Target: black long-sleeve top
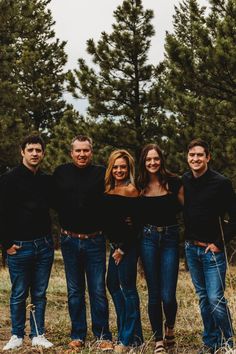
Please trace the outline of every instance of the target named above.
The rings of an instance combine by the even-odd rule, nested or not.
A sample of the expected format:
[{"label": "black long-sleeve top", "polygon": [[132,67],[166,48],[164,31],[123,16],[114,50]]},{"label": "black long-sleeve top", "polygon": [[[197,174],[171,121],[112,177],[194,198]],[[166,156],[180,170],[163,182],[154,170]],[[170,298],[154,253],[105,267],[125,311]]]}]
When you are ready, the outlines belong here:
[{"label": "black long-sleeve top", "polygon": [[[105,233],[111,243],[117,248],[121,248],[125,253],[136,243],[141,229],[140,224],[138,218],[138,209],[139,205],[138,202],[139,198],[135,197],[129,197],[120,195],[110,194],[105,194],[103,199],[104,219],[104,227]],[[127,222],[127,218],[130,218],[130,223]]]},{"label": "black long-sleeve top", "polygon": [[229,218],[229,223],[223,226],[225,241],[227,242],[234,236],[236,236],[236,196],[231,183],[229,179],[213,170],[208,169],[203,175],[197,178],[194,177],[191,171],[184,174],[182,179],[183,181],[185,201],[184,206],[185,236],[189,240],[196,240],[214,244],[222,249],[223,245],[219,217],[222,221],[227,213]]},{"label": "black long-sleeve top", "polygon": [[102,230],[102,199],[104,191],[104,185],[105,167],[93,165],[92,164],[84,168],[80,168],[72,163],[69,163],[58,166],[55,170],[53,177],[54,193],[55,207],[58,213],[61,227],[66,230],[79,233],[90,233]]},{"label": "black long-sleeve top", "polygon": [[0,181],[0,238],[4,248],[7,249],[13,245],[13,240],[26,241],[32,240],[50,235],[51,231],[51,224],[49,212],[50,202],[51,177],[39,170],[35,174],[25,166],[22,164],[1,176]]}]

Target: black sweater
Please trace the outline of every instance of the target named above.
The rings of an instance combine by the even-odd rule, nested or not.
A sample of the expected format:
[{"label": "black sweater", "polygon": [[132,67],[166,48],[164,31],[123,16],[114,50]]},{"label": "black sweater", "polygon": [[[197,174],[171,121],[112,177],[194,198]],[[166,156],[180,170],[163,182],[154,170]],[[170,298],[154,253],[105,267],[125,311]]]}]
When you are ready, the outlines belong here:
[{"label": "black sweater", "polygon": [[224,226],[225,242],[229,241],[234,236],[236,236],[236,196],[231,183],[229,179],[213,170],[209,169],[203,175],[197,178],[194,177],[191,171],[188,172],[183,175],[183,182],[185,199],[184,206],[185,234],[186,239],[193,240],[197,240],[215,244],[220,248],[222,248],[222,239],[219,218],[223,219],[227,213],[229,218],[229,223]]},{"label": "black sweater", "polygon": [[0,239],[5,249],[10,248],[13,244],[13,240],[27,241],[47,236],[51,233],[50,226],[49,206],[50,202],[49,194],[51,187],[51,177],[38,170],[35,174],[21,163],[21,165],[8,172],[1,176],[0,181],[0,228],[1,232]]},{"label": "black sweater", "polygon": [[61,227],[66,230],[79,233],[90,233],[102,230],[102,199],[104,191],[104,184],[105,168],[101,166],[90,165],[84,168],[80,168],[72,163],[68,163],[57,167],[53,175],[54,194],[55,206],[58,213]]}]

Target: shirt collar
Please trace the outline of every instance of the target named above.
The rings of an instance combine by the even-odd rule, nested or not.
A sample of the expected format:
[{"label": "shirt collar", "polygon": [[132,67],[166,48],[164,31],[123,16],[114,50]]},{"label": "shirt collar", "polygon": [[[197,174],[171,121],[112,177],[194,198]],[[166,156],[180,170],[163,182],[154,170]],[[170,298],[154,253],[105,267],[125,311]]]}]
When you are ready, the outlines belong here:
[{"label": "shirt collar", "polygon": [[194,183],[199,183],[199,184],[207,180],[208,179],[211,172],[212,171],[208,168],[204,174],[198,177],[194,177],[193,173],[194,172],[190,171],[190,177],[193,182],[194,180]]},{"label": "shirt collar", "polygon": [[37,170],[36,173],[33,172],[22,163],[19,166],[19,170],[22,175],[27,176],[33,176],[40,175],[41,173],[40,169]]}]

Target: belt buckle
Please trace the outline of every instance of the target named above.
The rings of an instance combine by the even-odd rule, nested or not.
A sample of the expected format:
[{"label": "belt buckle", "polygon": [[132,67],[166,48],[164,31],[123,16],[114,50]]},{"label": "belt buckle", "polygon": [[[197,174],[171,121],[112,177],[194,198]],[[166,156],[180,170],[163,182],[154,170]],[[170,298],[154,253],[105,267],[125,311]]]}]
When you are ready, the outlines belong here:
[{"label": "belt buckle", "polygon": [[156,228],[157,232],[163,232],[164,231],[164,227],[160,226],[161,227],[157,226]]}]

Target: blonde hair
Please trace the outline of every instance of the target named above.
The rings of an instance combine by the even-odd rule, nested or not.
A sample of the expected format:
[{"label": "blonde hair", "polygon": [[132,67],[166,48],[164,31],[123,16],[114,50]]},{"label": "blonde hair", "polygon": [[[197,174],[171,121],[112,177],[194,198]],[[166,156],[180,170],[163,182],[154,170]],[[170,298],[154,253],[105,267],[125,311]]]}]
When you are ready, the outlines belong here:
[{"label": "blonde hair", "polygon": [[120,149],[118,150],[114,150],[110,155],[108,161],[108,165],[106,170],[105,179],[105,192],[109,192],[110,190],[114,189],[115,185],[115,181],[113,176],[112,174],[112,170],[115,162],[118,158],[122,158],[127,162],[128,168],[128,175],[129,173],[128,180],[129,178],[131,184],[135,185],[134,179],[135,177],[135,164],[134,159],[130,153],[126,150],[124,149]]}]

